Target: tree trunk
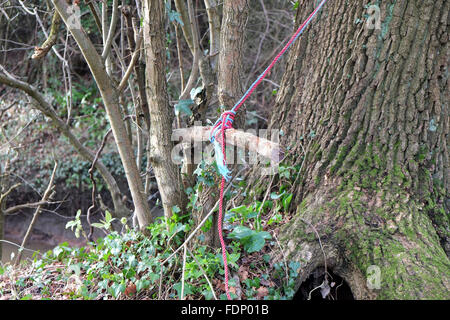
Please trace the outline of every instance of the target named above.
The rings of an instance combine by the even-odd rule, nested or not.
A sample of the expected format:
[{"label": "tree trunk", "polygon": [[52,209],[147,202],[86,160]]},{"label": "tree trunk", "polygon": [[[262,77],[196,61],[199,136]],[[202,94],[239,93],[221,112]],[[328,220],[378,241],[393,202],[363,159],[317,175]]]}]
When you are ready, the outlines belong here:
[{"label": "tree trunk", "polygon": [[[132,146],[128,138],[127,133],[120,110],[118,90],[114,87],[111,79],[107,72],[108,66],[105,67],[104,61],[106,57],[100,56],[84,30],[78,26],[74,25],[72,20],[73,18],[69,12],[67,2],[60,0],[52,0],[53,3],[78,45],[93,75],[101,94],[119,153],[124,169],[128,184],[135,208],[135,212],[138,219],[140,228],[143,230],[152,220],[151,214],[144,191],[143,183],[137,168]],[[108,52],[108,48],[104,47],[104,52]],[[115,6],[118,2],[114,2]]]},{"label": "tree trunk", "polygon": [[[326,265],[348,283],[356,299],[446,299],[450,296],[449,227],[449,161],[447,148],[449,129],[448,104],[448,23],[449,1],[438,0],[379,1],[380,19],[377,26],[377,6],[367,7],[360,1],[330,0],[291,50],[285,74],[271,121],[270,128],[280,128],[284,134],[281,143],[295,151],[289,163],[298,163],[304,146],[306,155],[295,193],[297,212],[288,223],[281,228],[279,238],[287,259],[301,262],[298,286],[317,268]],[[307,18],[317,1],[299,1],[296,26]],[[380,270],[379,286],[373,286],[372,270]],[[321,238],[324,253],[317,239],[315,230]]]},{"label": "tree trunk", "polygon": [[[246,0],[225,0],[223,4],[223,14],[221,32],[218,79],[218,93],[220,104],[222,105],[223,111],[231,109],[243,93],[242,81],[243,61],[243,52],[245,37],[245,30],[248,18],[249,7]],[[236,117],[235,122],[235,127],[244,129],[245,121],[245,114],[243,108]]]},{"label": "tree trunk", "polygon": [[[223,5],[222,22],[220,36],[220,51],[218,61],[218,96],[222,111],[230,110],[243,94],[242,80],[243,60],[243,51],[245,36],[245,30],[248,18],[249,6],[247,0],[224,0]],[[219,183],[211,188],[205,186],[200,195],[200,200],[203,205],[201,214],[206,214],[212,210],[217,201],[219,194],[218,186],[221,178],[217,177]],[[205,238],[205,242],[209,245],[215,247],[220,247],[220,242],[218,232],[218,214],[214,214],[212,218],[212,226]],[[234,127],[243,130],[245,125],[245,111],[241,109],[235,119]],[[200,216],[196,219],[200,221],[204,218]],[[236,168],[236,166],[230,165],[230,169]]]},{"label": "tree trunk", "polygon": [[165,24],[165,7],[163,1],[147,0],[143,2],[144,20],[144,40],[146,56],[146,77],[147,81],[146,88],[151,121],[150,130],[150,155],[149,160],[154,171],[162,201],[165,216],[169,218],[172,214],[172,207],[176,205],[180,208],[183,208],[186,201],[186,197],[182,188],[181,179],[177,165],[172,161],[171,156],[173,145],[171,138],[174,112],[170,105],[167,92],[166,71],[166,47],[165,28],[161,27]]}]

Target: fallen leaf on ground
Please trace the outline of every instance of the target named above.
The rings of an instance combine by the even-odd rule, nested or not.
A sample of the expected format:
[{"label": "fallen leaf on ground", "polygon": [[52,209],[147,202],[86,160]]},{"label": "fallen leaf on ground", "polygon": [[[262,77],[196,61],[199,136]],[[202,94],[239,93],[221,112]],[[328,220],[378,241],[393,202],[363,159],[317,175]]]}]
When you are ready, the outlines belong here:
[{"label": "fallen leaf on ground", "polygon": [[261,287],[257,289],[257,296],[258,298],[262,298],[268,295],[269,293],[269,292],[268,288],[264,287]]}]

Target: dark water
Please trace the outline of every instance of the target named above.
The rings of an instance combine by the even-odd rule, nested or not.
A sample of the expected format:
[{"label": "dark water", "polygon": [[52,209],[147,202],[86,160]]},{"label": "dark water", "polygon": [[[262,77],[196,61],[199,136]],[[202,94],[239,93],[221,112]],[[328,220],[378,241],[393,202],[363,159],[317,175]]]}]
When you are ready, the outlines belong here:
[{"label": "dark water", "polygon": [[[72,230],[65,228],[67,222],[73,219],[73,217],[63,217],[48,213],[42,212],[35,225],[25,248],[44,253],[52,249],[59,244],[66,242],[71,246],[82,246],[85,242],[83,238],[77,238]],[[32,218],[32,214],[20,214],[22,215],[7,216],[5,220],[5,239],[16,244],[20,245]],[[8,243],[2,242],[1,243],[3,250],[1,262],[11,262],[11,252],[17,256],[18,246]],[[33,252],[24,249],[22,256],[23,258],[32,257]],[[82,218],[83,229],[87,232],[89,229],[85,217]],[[94,229],[94,239],[103,234],[99,229]],[[93,219],[97,223],[98,216]]]},{"label": "dark water", "polygon": [[[2,247],[2,257],[1,261],[4,263],[9,263],[14,262],[15,257],[17,256],[19,247],[16,246],[9,243],[6,243],[2,241],[1,243]],[[40,251],[41,253],[45,253],[46,251],[54,249],[53,248],[53,247],[46,243],[34,242],[32,242],[26,245],[27,249],[35,250],[36,251]],[[26,250],[24,250],[22,254],[22,260],[23,260],[27,258],[31,258],[33,254],[33,252]],[[11,254],[14,253],[14,257],[12,261],[11,259]]]}]

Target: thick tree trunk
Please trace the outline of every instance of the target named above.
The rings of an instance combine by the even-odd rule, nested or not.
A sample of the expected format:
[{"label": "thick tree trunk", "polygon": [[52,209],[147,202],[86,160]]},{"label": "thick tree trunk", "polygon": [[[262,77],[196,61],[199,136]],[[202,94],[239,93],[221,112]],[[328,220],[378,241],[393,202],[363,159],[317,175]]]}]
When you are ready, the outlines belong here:
[{"label": "thick tree trunk", "polygon": [[[287,224],[281,228],[279,237],[287,259],[300,261],[299,286],[315,268],[325,265],[324,252],[328,268],[346,280],[356,298],[423,299],[429,298],[448,299],[450,294],[449,227],[449,161],[447,148],[449,131],[448,102],[448,23],[449,1],[438,0],[378,1],[380,12],[380,28],[376,29],[377,6],[367,10],[369,2],[337,0],[328,2],[292,50],[271,121],[271,127],[283,129],[282,144],[302,154],[302,146],[307,150],[296,192],[297,212]],[[317,1],[300,1],[297,16],[297,25],[307,18]],[[380,287],[370,286],[371,269],[380,271]],[[320,236],[324,249],[322,253],[314,228]],[[303,161],[294,158],[289,162]]]},{"label": "thick tree trunk", "polygon": [[160,0],[147,0],[143,2],[144,20],[144,40],[146,56],[146,75],[147,83],[146,87],[148,103],[150,110],[150,161],[155,174],[164,209],[164,215],[169,218],[172,214],[172,207],[176,205],[180,208],[183,208],[186,201],[186,196],[183,190],[181,179],[177,165],[172,161],[171,156],[173,145],[171,139],[174,110],[170,107],[167,91],[166,74],[166,57],[165,28],[161,27],[165,24],[165,9],[164,2]]}]

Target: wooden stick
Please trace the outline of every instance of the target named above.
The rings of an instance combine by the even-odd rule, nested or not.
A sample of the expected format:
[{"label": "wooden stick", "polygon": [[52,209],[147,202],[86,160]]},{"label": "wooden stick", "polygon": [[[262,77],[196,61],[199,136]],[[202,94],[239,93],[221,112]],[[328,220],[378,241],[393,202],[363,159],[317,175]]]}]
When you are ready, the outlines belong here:
[{"label": "wooden stick", "polygon": [[[277,163],[282,159],[284,153],[281,149],[278,143],[273,142],[250,133],[234,129],[228,129],[226,132],[226,143],[235,146],[245,149],[247,148],[251,152],[257,153],[266,158]],[[194,141],[196,142],[209,141],[211,127],[205,127],[193,126],[195,127],[176,129],[174,130],[172,135],[173,141],[177,141],[181,137],[186,142]]]}]

